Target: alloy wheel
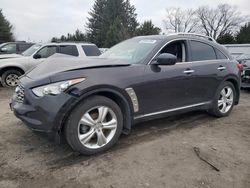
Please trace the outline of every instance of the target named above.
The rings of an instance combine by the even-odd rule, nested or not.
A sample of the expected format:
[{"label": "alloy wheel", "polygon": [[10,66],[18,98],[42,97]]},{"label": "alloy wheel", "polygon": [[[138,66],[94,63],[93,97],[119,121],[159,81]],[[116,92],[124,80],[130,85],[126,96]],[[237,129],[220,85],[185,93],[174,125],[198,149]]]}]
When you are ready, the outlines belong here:
[{"label": "alloy wheel", "polygon": [[234,93],[231,87],[227,86],[225,87],[221,90],[220,95],[218,102],[218,107],[220,112],[224,114],[226,114],[229,110],[230,112],[230,110],[233,105],[234,97]]},{"label": "alloy wheel", "polygon": [[90,149],[98,149],[104,146],[111,141],[115,134],[117,129],[117,119],[116,115],[112,109],[106,106],[97,106],[87,111],[81,118],[78,124],[78,137],[81,143],[86,147]]},{"label": "alloy wheel", "polygon": [[6,84],[11,87],[13,87],[17,86],[19,76],[15,74],[9,74],[6,78]]}]

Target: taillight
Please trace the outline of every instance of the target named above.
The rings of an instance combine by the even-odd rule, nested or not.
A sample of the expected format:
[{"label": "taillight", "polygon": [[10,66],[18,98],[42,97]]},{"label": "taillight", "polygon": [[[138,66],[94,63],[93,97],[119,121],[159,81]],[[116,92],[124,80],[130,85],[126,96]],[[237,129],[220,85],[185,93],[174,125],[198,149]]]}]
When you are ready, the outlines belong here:
[{"label": "taillight", "polygon": [[237,64],[237,68],[241,71],[243,71],[243,67],[244,68],[242,64]]}]

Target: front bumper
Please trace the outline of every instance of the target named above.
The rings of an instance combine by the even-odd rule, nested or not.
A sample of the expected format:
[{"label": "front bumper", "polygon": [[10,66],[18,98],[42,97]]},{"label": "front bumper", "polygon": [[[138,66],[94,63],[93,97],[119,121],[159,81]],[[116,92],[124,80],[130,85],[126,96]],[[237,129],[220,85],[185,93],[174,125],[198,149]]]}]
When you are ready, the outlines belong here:
[{"label": "front bumper", "polygon": [[48,133],[53,133],[58,131],[61,127],[64,118],[67,113],[70,106],[76,102],[76,98],[66,93],[64,93],[54,96],[45,96],[40,98],[35,96],[30,89],[24,89],[24,96],[23,101],[20,102],[20,100],[15,93],[12,98],[10,103],[10,107],[13,111],[16,117],[20,119],[31,129],[35,131],[43,132]]}]

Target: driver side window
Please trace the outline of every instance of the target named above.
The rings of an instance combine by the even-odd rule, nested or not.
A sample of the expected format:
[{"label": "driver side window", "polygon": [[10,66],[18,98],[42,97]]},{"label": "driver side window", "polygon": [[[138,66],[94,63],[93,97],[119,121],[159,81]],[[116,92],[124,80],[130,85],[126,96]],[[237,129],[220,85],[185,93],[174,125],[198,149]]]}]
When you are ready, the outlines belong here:
[{"label": "driver side window", "polygon": [[2,47],[2,48],[6,50],[7,53],[15,53],[16,51],[16,44],[12,43],[14,44],[8,44]]},{"label": "driver side window", "polygon": [[177,58],[177,63],[184,62],[186,62],[186,46],[184,41],[175,41],[171,43],[166,46],[161,50],[160,54],[164,53],[168,53],[176,56]]},{"label": "driver side window", "polygon": [[47,46],[45,47],[40,50],[39,50],[37,54],[38,54],[42,57],[40,58],[46,58],[56,53],[57,49],[57,47],[55,46]]}]

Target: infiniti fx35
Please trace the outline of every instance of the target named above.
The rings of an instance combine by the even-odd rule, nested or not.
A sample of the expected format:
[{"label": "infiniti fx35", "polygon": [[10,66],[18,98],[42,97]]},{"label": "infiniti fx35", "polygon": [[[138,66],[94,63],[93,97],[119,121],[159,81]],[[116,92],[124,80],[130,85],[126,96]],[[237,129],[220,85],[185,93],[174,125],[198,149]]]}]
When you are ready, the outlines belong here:
[{"label": "infiniti fx35", "polygon": [[175,35],[147,36],[136,37],[120,43],[110,49],[97,58],[80,59],[72,58],[54,58],[49,59],[21,77],[20,82],[14,94],[10,105],[15,115],[23,121],[31,130],[50,133],[58,142],[63,135],[71,147],[82,154],[89,155],[105,151],[114,145],[121,134],[128,134],[133,124],[139,122],[195,110],[204,110],[217,117],[223,117],[229,115],[234,105],[238,105],[240,92],[240,72],[236,62],[222,46],[218,44],[211,38],[194,34],[173,34]]}]

